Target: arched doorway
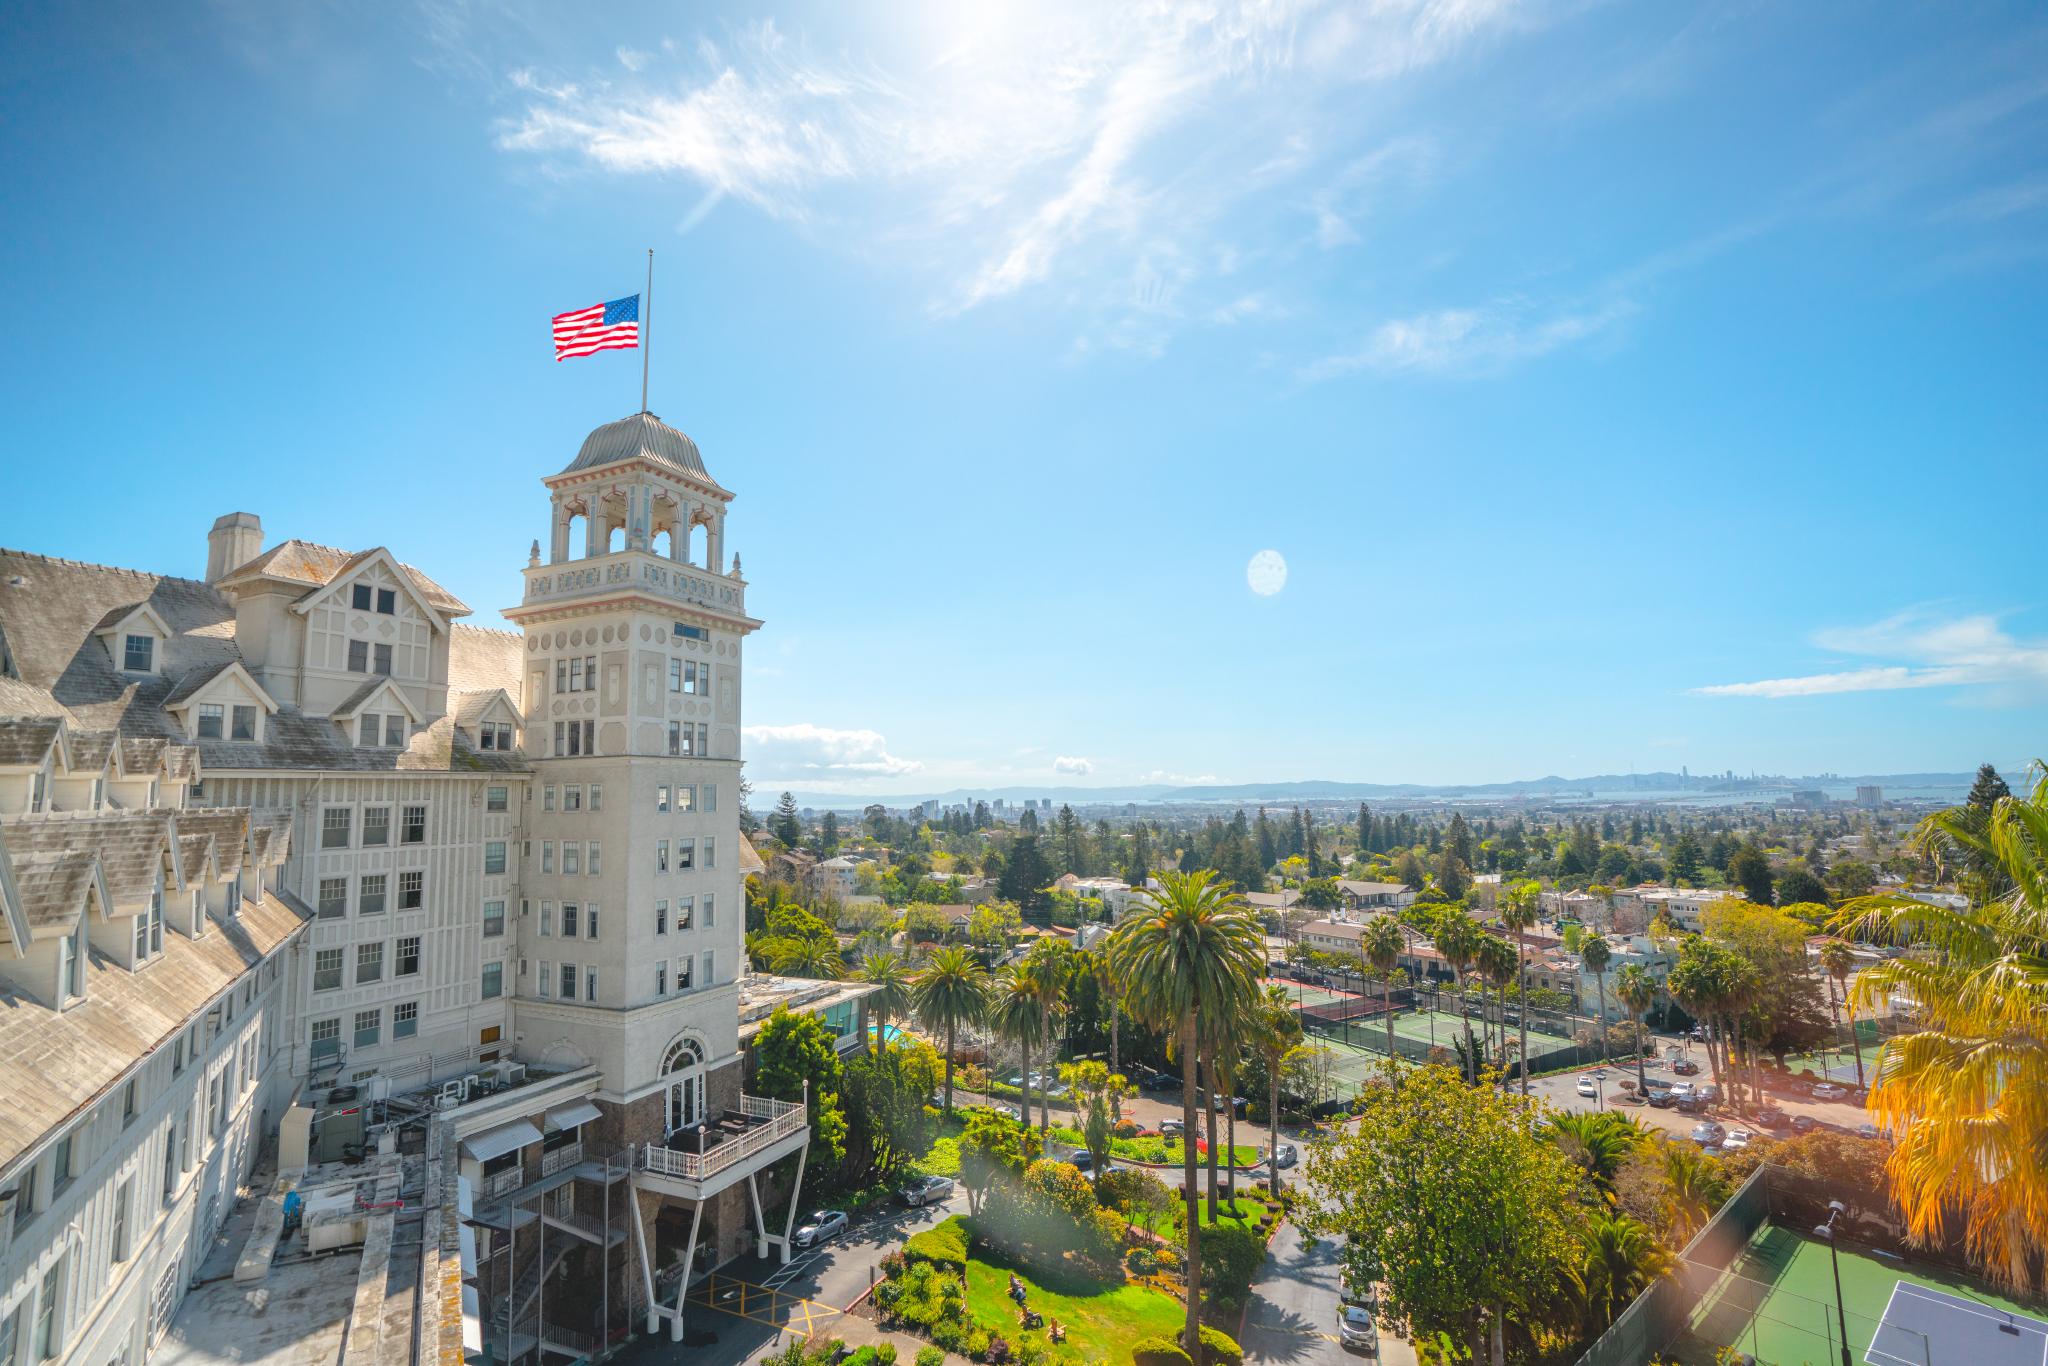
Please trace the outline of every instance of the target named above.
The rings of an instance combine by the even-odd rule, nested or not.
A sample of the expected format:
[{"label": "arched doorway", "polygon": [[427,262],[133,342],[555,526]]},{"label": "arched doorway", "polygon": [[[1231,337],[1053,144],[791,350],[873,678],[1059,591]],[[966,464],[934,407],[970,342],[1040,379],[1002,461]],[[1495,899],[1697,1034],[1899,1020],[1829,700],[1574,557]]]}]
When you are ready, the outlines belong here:
[{"label": "arched doorway", "polygon": [[667,1130],[670,1134],[703,1122],[705,1114],[704,1054],[699,1044],[687,1037],[679,1039],[671,1045],[665,1057],[662,1072],[665,1081]]}]

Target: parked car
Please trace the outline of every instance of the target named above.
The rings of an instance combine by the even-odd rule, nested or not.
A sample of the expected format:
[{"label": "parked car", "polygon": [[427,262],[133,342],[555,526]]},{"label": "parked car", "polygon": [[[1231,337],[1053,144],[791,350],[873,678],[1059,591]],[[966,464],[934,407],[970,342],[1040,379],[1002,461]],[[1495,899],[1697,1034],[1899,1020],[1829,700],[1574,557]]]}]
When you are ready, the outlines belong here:
[{"label": "parked car", "polygon": [[1141,1089],[1149,1091],[1165,1091],[1177,1089],[1181,1083],[1181,1078],[1171,1073],[1160,1071],[1155,1071],[1142,1076],[1139,1081]]},{"label": "parked car", "polygon": [[1838,1100],[1846,1098],[1848,1094],[1847,1088],[1831,1082],[1823,1082],[1814,1085],[1810,1094],[1816,1099],[1825,1100]]},{"label": "parked car", "polygon": [[1718,1147],[1728,1135],[1721,1125],[1712,1121],[1702,1121],[1692,1129],[1689,1136],[1692,1141],[1704,1147]]},{"label": "parked car", "polygon": [[1676,1099],[1669,1088],[1653,1088],[1648,1093],[1648,1103],[1655,1108],[1672,1108],[1676,1103]]},{"label": "parked car", "polygon": [[1747,1147],[1756,1137],[1752,1131],[1742,1128],[1736,1128],[1729,1131],[1721,1141],[1721,1150],[1725,1153],[1735,1152]]},{"label": "parked car", "polygon": [[1582,1075],[1577,1079],[1576,1090],[1579,1096],[1591,1098],[1598,1096],[1599,1090],[1592,1076]]},{"label": "parked car", "polygon": [[1818,1127],[1818,1121],[1807,1115],[1796,1115],[1791,1118],[1790,1127],[1794,1133],[1805,1133],[1813,1130]]},{"label": "parked car", "polygon": [[1692,1100],[1697,1097],[1698,1091],[1692,1083],[1676,1083],[1669,1089],[1673,1099],[1680,1102]]},{"label": "parked car", "polygon": [[801,1222],[794,1235],[794,1243],[801,1248],[808,1248],[830,1240],[845,1232],[849,1224],[848,1216],[843,1210],[814,1210]]},{"label": "parked car", "polygon": [[1269,1153],[1272,1164],[1282,1169],[1292,1168],[1298,1161],[1298,1152],[1294,1144],[1282,1142]]},{"label": "parked car", "polygon": [[1767,1105],[1749,1117],[1758,1127],[1775,1128],[1783,1126],[1786,1122],[1786,1114],[1775,1106]]},{"label": "parked car", "polygon": [[1178,1137],[1182,1135],[1185,1127],[1183,1121],[1178,1119],[1166,1119],[1159,1124],[1159,1131],[1162,1137]]},{"label": "parked car", "polygon": [[1880,1132],[1874,1123],[1866,1121],[1860,1124],[1856,1131],[1859,1137],[1870,1139],[1880,1138]]},{"label": "parked car", "polygon": [[930,1175],[913,1180],[897,1192],[897,1198],[905,1205],[913,1208],[941,1202],[951,1197],[955,1188],[954,1179],[940,1175]]},{"label": "parked car", "polygon": [[1347,1304],[1339,1306],[1340,1343],[1343,1347],[1370,1356],[1377,1356],[1377,1329],[1371,1312],[1357,1305]]},{"label": "parked car", "polygon": [[[1083,1173],[1093,1172],[1093,1155],[1085,1148],[1075,1148],[1070,1152],[1065,1160]],[[1115,1169],[1114,1162],[1106,1159],[1102,1171],[1107,1172]]]},{"label": "parked car", "polygon": [[1701,1069],[1699,1064],[1689,1059],[1682,1059],[1672,1062],[1671,1069],[1676,1075],[1689,1076],[1698,1074]]}]

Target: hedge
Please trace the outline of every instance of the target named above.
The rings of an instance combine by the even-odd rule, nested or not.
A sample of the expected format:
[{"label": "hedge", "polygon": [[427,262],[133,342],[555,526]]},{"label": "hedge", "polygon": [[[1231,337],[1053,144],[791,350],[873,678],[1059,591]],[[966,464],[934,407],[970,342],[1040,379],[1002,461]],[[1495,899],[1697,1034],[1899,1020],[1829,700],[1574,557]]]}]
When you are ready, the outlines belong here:
[{"label": "hedge", "polygon": [[1218,1224],[1203,1229],[1200,1240],[1200,1254],[1205,1288],[1214,1304],[1233,1311],[1242,1304],[1266,1256],[1266,1243],[1261,1233],[1233,1225]]},{"label": "hedge", "polygon": [[1202,1326],[1199,1330],[1199,1342],[1202,1350],[1203,1366],[1243,1366],[1243,1353],[1239,1344],[1226,1334],[1212,1327]]},{"label": "hedge", "polygon": [[1140,1340],[1133,1348],[1133,1366],[1194,1366],[1188,1354],[1178,1343],[1163,1338],[1154,1337]]},{"label": "hedge", "polygon": [[930,1228],[907,1239],[902,1248],[903,1255],[908,1262],[928,1262],[944,1268],[965,1269],[968,1249],[968,1231],[963,1216],[952,1215]]}]

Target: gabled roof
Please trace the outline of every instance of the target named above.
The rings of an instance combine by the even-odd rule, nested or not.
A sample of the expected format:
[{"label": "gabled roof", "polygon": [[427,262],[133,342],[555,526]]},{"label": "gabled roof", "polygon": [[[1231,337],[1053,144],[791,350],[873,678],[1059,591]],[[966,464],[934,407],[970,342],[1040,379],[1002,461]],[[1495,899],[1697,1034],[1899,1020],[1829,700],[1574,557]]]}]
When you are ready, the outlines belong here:
[{"label": "gabled roof", "polygon": [[0,767],[38,768],[63,737],[65,727],[62,717],[0,717]]},{"label": "gabled roof", "polygon": [[450,711],[459,726],[475,727],[491,709],[494,703],[500,705],[517,720],[518,710],[509,692],[501,688],[449,693]]},{"label": "gabled roof", "polygon": [[181,711],[188,707],[197,693],[223,676],[233,677],[262,706],[266,714],[274,714],[280,706],[237,658],[224,661],[188,672],[161,704],[166,710]]},{"label": "gabled roof", "polygon": [[372,701],[386,691],[393,693],[399,704],[416,725],[425,718],[390,676],[375,676],[358,687],[329,714],[334,721],[352,720]]},{"label": "gabled roof", "polygon": [[[376,554],[390,555],[381,547],[362,552],[350,552],[297,539],[286,540],[221,578],[223,588],[261,578],[324,587]],[[390,563],[402,578],[409,580],[425,602],[439,615],[468,615],[472,609],[419,570],[391,559]]]},{"label": "gabled roof", "polygon": [[145,600],[110,609],[100,619],[93,629],[96,636],[117,631],[132,618],[140,615],[156,634],[167,637],[173,634],[171,627],[157,611]]},{"label": "gabled roof", "polygon": [[88,813],[69,813],[13,823],[3,830],[9,856],[19,860],[54,856],[78,849],[91,850],[98,856],[110,901],[119,906],[148,900],[167,858],[171,863],[171,884],[182,882],[172,830],[176,813],[171,807]]},{"label": "gabled roof", "polygon": [[69,749],[73,776],[104,769],[111,763],[115,764],[117,773],[121,771],[118,764],[118,748],[120,733],[114,730],[88,730],[72,729],[69,733]]},{"label": "gabled roof", "polygon": [[73,849],[51,854],[33,856],[13,862],[12,871],[30,938],[51,938],[72,932],[88,904],[88,896],[96,896],[102,909],[107,905],[107,893],[97,856],[89,849]]}]

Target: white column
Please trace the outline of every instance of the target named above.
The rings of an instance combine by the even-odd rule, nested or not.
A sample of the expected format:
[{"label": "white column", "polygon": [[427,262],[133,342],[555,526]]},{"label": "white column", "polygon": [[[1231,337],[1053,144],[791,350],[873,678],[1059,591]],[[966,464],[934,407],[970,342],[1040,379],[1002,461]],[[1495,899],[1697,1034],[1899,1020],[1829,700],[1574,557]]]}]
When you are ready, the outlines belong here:
[{"label": "white column", "polygon": [[707,529],[707,561],[706,568],[715,574],[724,574],[723,533],[724,513],[716,514]]}]

